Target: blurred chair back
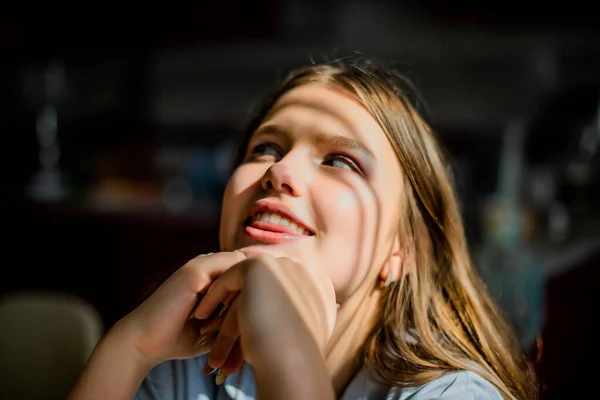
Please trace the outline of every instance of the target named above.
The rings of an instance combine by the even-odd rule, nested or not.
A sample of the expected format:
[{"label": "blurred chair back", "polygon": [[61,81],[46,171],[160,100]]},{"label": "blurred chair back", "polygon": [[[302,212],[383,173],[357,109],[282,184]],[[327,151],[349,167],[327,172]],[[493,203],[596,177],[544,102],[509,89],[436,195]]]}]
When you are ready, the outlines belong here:
[{"label": "blurred chair back", "polygon": [[38,399],[64,399],[77,379],[94,347],[100,339],[104,329],[101,317],[95,308],[82,298],[65,293],[44,291],[21,291],[7,294],[0,298],[0,398],[29,400]]}]

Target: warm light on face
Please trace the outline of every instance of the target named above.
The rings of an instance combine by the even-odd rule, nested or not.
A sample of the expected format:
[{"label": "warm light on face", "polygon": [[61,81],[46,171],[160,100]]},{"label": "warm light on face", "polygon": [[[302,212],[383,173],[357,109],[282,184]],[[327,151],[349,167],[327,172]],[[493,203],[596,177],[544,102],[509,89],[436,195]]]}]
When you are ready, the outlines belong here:
[{"label": "warm light on face", "polygon": [[294,259],[305,265],[325,269],[334,285],[339,302],[343,302],[374,268],[379,269],[387,256],[396,231],[402,187],[401,170],[398,160],[384,132],[367,110],[346,92],[319,84],[308,84],[294,89],[282,96],[253,135],[242,163],[233,173],[226,188],[223,202],[220,238],[222,250],[230,250],[247,247]]}]

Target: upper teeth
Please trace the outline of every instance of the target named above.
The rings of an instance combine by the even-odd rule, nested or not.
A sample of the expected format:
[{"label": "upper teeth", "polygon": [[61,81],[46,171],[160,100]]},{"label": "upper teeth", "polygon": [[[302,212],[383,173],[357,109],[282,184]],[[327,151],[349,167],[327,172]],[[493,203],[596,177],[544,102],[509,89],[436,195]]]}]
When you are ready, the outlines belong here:
[{"label": "upper teeth", "polygon": [[264,213],[258,213],[253,216],[252,221],[258,221],[267,222],[284,226],[300,234],[309,235],[310,233],[309,231],[299,226],[295,223],[287,218],[279,215],[266,212]]}]

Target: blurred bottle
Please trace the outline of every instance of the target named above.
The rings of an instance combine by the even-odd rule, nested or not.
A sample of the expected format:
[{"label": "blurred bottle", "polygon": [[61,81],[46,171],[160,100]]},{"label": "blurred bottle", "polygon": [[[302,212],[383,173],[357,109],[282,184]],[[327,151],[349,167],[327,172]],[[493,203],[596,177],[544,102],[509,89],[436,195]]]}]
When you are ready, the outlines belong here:
[{"label": "blurred bottle", "polygon": [[524,174],[523,149],[523,140],[527,128],[523,121],[516,121],[508,126],[504,135],[498,188],[495,195],[486,204],[484,212],[485,239],[484,244],[477,255],[477,264],[490,292],[494,296],[518,334],[523,349],[528,350],[533,346],[542,326],[544,306],[543,302],[544,274],[543,266],[527,240],[526,231],[532,229],[527,225],[530,218],[522,200],[522,178]]},{"label": "blurred bottle", "polygon": [[57,105],[61,100],[65,91],[65,68],[60,62],[48,66],[42,76],[41,87],[37,90],[42,94],[39,98],[39,109],[36,119],[36,133],[38,144],[39,167],[32,179],[28,188],[28,195],[38,201],[59,201],[65,199],[69,193],[64,176],[60,168],[60,162],[61,150],[58,133],[59,119]]},{"label": "blurred bottle", "polygon": [[39,148],[38,152],[39,158],[39,169],[35,174],[29,186],[29,193],[30,197],[38,201],[59,201],[64,199],[68,193],[59,165],[60,155],[60,147],[57,136],[58,124],[58,118],[56,109],[51,105],[46,105],[40,111],[36,122],[36,130]]}]

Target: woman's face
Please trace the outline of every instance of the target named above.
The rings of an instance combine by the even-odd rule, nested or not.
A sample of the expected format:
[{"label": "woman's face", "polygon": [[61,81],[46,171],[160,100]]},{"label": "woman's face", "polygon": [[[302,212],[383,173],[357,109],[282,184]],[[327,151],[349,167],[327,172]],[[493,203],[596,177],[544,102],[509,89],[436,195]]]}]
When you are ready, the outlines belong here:
[{"label": "woman's face", "polygon": [[345,92],[323,84],[312,83],[295,88],[281,97],[252,136],[243,161],[229,179],[224,195],[221,219],[220,242],[223,251],[246,248],[296,260],[301,264],[323,269],[333,283],[339,303],[343,303],[366,278],[375,278],[390,254],[400,215],[399,206],[402,193],[402,181],[400,164],[384,132],[366,109]]}]

